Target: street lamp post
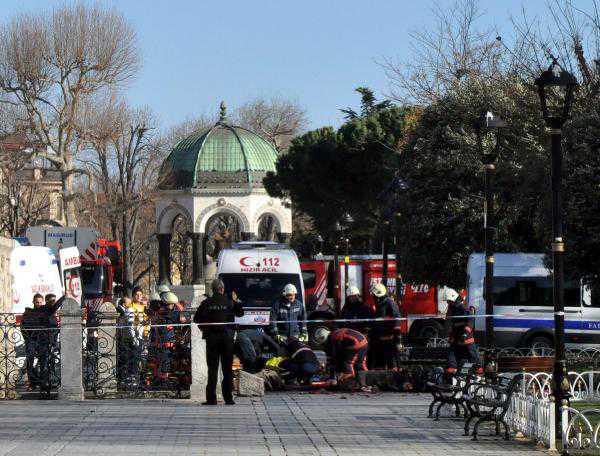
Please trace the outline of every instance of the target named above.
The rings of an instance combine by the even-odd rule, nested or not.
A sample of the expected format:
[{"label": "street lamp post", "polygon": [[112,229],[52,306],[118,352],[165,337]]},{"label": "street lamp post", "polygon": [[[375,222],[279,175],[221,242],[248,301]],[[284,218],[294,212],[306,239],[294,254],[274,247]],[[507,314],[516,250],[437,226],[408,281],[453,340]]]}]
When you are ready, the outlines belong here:
[{"label": "street lamp post", "polygon": [[[493,296],[494,252],[494,236],[495,232],[493,180],[493,176],[495,169],[495,165],[499,151],[501,130],[506,127],[506,123],[501,119],[488,111],[484,116],[476,121],[475,128],[477,142],[485,173],[484,181],[485,193],[484,218],[485,256],[485,283],[484,294],[486,318],[485,345],[488,350],[492,349],[495,344],[493,315],[494,311]],[[489,148],[483,146],[483,137],[486,133],[491,131],[495,131],[494,139],[496,144]]]},{"label": "street lamp post", "polygon": [[342,215],[342,220],[344,232],[345,253],[344,258],[344,288],[343,292],[345,297],[347,295],[349,287],[349,264],[350,260],[349,251],[349,244],[350,240],[348,235],[349,227],[355,221],[348,212]]},{"label": "street lamp post", "polygon": [[577,81],[574,76],[560,67],[557,61],[554,57],[551,65],[535,81],[538,91],[543,117],[551,139],[552,165],[552,226],[553,288],[555,360],[553,373],[554,393],[556,400],[556,417],[558,426],[560,418],[560,409],[569,396],[569,383],[566,371],[564,336],[564,246],[562,219],[561,185],[562,171],[562,153],[561,149],[562,133],[562,128],[569,116]]},{"label": "street lamp post", "polygon": [[148,279],[148,296],[152,295],[151,294],[151,268],[152,270],[151,261],[151,250],[150,241],[149,241],[146,246],[146,252],[148,267],[147,271]]},{"label": "street lamp post", "polygon": [[383,238],[382,247],[383,267],[382,265],[382,281],[383,285],[387,287],[388,278],[389,260],[389,233],[390,223],[387,218],[383,221],[382,234]]},{"label": "street lamp post", "polygon": [[341,224],[336,220],[334,227],[335,236],[334,253],[334,293],[335,313],[338,317],[340,315],[341,307],[341,299],[339,287],[339,246],[340,234],[342,230]]},{"label": "street lamp post", "polygon": [[12,217],[13,221],[11,229],[12,235],[12,237],[17,237],[18,233],[18,204],[16,198],[13,196],[11,196],[9,201],[11,206],[12,212]]}]

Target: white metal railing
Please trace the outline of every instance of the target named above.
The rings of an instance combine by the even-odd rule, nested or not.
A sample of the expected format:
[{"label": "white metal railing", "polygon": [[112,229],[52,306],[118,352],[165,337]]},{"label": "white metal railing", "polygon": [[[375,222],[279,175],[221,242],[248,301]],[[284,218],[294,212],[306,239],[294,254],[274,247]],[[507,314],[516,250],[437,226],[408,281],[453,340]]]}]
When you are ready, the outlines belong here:
[{"label": "white metal railing", "polygon": [[586,452],[586,454],[593,451],[595,453],[600,450],[600,409],[594,408],[579,410],[569,407],[561,407],[562,421],[562,441],[564,450],[577,450]]},{"label": "white metal railing", "polygon": [[551,450],[555,450],[556,437],[555,426],[555,404],[552,397],[537,396],[532,394],[524,394],[520,391],[512,394],[511,403],[505,418],[511,429],[516,432],[520,432],[524,436],[543,444]]}]

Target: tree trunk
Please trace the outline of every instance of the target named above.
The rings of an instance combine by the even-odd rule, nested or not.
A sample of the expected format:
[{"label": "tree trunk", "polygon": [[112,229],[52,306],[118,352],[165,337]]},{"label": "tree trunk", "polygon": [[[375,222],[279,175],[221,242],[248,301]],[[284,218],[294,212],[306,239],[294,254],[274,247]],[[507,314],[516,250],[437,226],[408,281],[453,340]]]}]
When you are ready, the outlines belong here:
[{"label": "tree trunk", "polygon": [[130,239],[129,232],[127,224],[127,215],[125,212],[122,216],[122,241],[123,263],[123,286],[125,295],[130,296],[132,291],[133,285],[133,272],[131,263],[130,246]]}]

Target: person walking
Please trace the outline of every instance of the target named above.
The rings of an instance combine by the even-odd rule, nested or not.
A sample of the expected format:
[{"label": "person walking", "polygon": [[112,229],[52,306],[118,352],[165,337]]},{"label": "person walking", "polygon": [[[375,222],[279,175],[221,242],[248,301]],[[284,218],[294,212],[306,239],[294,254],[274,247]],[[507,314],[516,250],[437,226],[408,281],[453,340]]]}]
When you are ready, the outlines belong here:
[{"label": "person walking", "polygon": [[384,320],[376,322],[373,328],[371,340],[373,343],[372,352],[375,357],[373,366],[389,369],[394,369],[398,367],[398,349],[402,347],[401,338],[401,328],[399,319],[400,315],[398,307],[394,300],[388,296],[386,286],[381,283],[371,285],[370,292],[375,297],[376,305],[375,317]]},{"label": "person walking", "polygon": [[482,362],[474,338],[473,329],[470,325],[469,310],[466,303],[456,291],[450,288],[445,288],[445,296],[448,307],[446,319],[449,326],[449,343],[450,345],[446,370],[446,381],[450,383],[452,378],[466,361],[472,363],[474,372],[478,375],[483,375]]},{"label": "person walking", "polygon": [[232,367],[234,350],[235,328],[233,324],[236,317],[244,316],[244,311],[240,301],[233,301],[226,296],[224,283],[219,279],[214,279],[211,285],[213,296],[206,299],[199,306],[194,316],[193,320],[203,332],[203,337],[206,341],[206,354],[208,370],[208,380],[206,390],[206,401],[202,405],[217,405],[216,390],[219,364],[220,362],[223,374],[222,391],[226,405],[234,405],[233,394],[233,378]]},{"label": "person walking", "polygon": [[306,327],[306,317],[305,308],[302,302],[296,299],[297,293],[296,287],[292,284],[288,284],[283,288],[282,296],[275,301],[272,306],[270,316],[270,332],[272,337],[282,346],[288,338],[294,337],[303,342],[308,342],[308,335]]}]

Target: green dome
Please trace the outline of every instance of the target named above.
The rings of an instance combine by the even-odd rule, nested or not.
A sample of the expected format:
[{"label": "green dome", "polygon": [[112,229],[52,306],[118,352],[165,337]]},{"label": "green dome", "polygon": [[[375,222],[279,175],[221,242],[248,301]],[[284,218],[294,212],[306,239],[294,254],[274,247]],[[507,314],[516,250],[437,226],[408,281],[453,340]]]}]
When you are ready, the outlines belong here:
[{"label": "green dome", "polygon": [[249,189],[263,186],[262,181],[268,171],[274,171],[278,153],[272,145],[260,136],[242,127],[225,124],[224,112],[220,121],[210,128],[195,132],[175,146],[163,164],[162,173],[164,180],[162,187],[167,189],[198,188]]}]

